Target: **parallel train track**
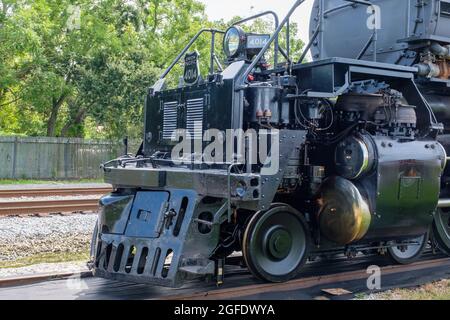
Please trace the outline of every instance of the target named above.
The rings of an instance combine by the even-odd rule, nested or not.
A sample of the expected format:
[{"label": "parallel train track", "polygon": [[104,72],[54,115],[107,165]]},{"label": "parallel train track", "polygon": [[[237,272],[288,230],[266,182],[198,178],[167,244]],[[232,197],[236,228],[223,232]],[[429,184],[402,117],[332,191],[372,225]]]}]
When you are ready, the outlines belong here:
[{"label": "parallel train track", "polygon": [[[4,201],[0,202],[0,216],[10,216],[21,215],[40,214],[44,215],[48,214],[65,213],[90,212],[98,210],[98,200],[100,196],[111,191],[111,188],[49,188],[47,189],[31,189],[9,190],[0,190],[0,198],[5,199],[14,198],[15,200],[9,201]],[[67,196],[67,199],[46,199],[32,200],[27,198],[46,197],[51,196]],[[76,196],[93,196],[92,198],[86,199],[79,199],[69,198]],[[27,200],[17,200],[15,199],[26,196]]]},{"label": "parallel train track", "polygon": [[[320,286],[325,286],[352,281],[360,280],[364,280],[368,278],[367,269],[357,269],[350,271],[342,272],[331,274],[326,274],[318,276],[312,276],[296,279],[283,283],[263,283],[241,286],[237,291],[235,287],[229,288],[219,289],[208,291],[200,291],[196,292],[171,295],[164,297],[164,299],[177,300],[228,300],[256,296],[263,293],[274,292],[290,292]],[[437,259],[421,261],[408,265],[391,265],[385,266],[380,269],[382,275],[384,276],[416,272],[442,267],[450,267],[450,258]]]},{"label": "parallel train track", "polygon": [[102,195],[107,193],[111,191],[111,188],[100,187],[96,188],[63,188],[23,189],[18,189],[0,190],[0,198],[6,198],[29,197],[36,197],[59,196],[68,196],[91,195]]},{"label": "parallel train track", "polygon": [[7,202],[0,202],[0,216],[28,215],[33,214],[44,214],[69,213],[95,211],[98,209],[98,199],[70,199],[64,200],[37,200],[29,201]]}]

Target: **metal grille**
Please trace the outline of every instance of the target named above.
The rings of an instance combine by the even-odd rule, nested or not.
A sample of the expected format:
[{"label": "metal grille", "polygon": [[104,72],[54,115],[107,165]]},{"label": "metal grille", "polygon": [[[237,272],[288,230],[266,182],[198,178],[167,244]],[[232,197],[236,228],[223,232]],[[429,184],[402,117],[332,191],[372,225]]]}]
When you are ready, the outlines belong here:
[{"label": "metal grille", "polygon": [[163,104],[163,109],[164,113],[163,120],[163,139],[167,140],[171,140],[172,136],[172,135],[177,128],[177,118],[178,114],[177,110],[178,106],[178,102],[177,101],[173,101],[171,102],[167,102]]},{"label": "metal grille", "polygon": [[198,98],[194,99],[187,100],[187,119],[186,128],[191,135],[191,139],[203,139],[203,132],[204,98]]}]

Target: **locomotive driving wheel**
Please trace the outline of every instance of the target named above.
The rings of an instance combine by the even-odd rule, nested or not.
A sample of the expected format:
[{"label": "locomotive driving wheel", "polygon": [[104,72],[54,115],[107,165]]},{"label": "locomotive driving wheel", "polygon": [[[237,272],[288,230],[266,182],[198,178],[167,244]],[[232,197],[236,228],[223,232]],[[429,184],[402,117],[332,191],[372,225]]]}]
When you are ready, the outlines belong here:
[{"label": "locomotive driving wheel", "polygon": [[301,268],[307,260],[310,241],[310,235],[307,223],[302,215],[290,206],[277,204],[266,211],[260,211],[252,217],[246,228],[243,238],[242,249],[245,262],[251,273],[256,277],[269,282],[285,282],[295,277],[299,272]]},{"label": "locomotive driving wheel", "polygon": [[439,209],[435,215],[435,219],[433,223],[433,238],[436,243],[438,248],[442,251],[448,255],[450,255],[450,211],[447,209]]},{"label": "locomotive driving wheel", "polygon": [[428,233],[424,235],[410,240],[409,239],[408,244],[404,244],[400,243],[392,247],[388,247],[388,252],[391,259],[395,262],[399,264],[410,264],[418,260],[422,254],[428,242]]}]

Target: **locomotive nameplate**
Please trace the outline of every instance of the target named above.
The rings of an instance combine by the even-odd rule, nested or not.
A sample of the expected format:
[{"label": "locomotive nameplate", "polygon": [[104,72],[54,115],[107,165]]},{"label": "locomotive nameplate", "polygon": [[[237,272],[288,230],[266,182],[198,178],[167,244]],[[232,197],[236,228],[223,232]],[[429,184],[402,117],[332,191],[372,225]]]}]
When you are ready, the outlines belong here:
[{"label": "locomotive nameplate", "polygon": [[185,55],[184,81],[186,85],[194,85],[198,83],[200,73],[199,62],[199,54],[196,50],[195,52],[189,53]]}]

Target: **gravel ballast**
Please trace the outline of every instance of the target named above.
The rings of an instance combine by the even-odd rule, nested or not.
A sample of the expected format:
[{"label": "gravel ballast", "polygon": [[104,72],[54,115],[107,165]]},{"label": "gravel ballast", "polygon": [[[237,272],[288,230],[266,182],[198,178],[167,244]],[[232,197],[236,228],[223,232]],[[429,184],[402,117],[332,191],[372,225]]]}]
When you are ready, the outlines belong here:
[{"label": "gravel ballast", "polygon": [[97,215],[93,214],[77,214],[66,216],[30,217],[10,217],[0,218],[0,262],[12,262],[19,259],[42,254],[51,254],[58,253],[75,254],[84,252],[88,249],[95,223],[97,219]]},{"label": "gravel ballast", "polygon": [[[92,233],[97,219],[97,214],[74,214],[72,215],[53,215],[41,217],[26,216],[14,217],[0,217],[0,278],[24,276],[46,273],[66,273],[86,271],[86,261],[79,260],[87,260]],[[75,188],[107,188],[112,186],[108,184],[96,183],[64,184],[48,182],[48,184],[22,185],[0,185],[0,190],[39,189],[60,188],[68,189]],[[28,201],[57,200],[98,199],[100,195],[85,195],[81,196],[65,196],[33,197],[19,196],[0,199],[0,206],[7,206],[9,202]]]},{"label": "gravel ballast", "polygon": [[87,272],[89,271],[85,262],[66,262],[64,263],[45,263],[29,266],[17,268],[6,268],[0,269],[0,280],[3,278],[8,278],[28,276],[33,276],[43,274],[51,274],[72,273]]}]

